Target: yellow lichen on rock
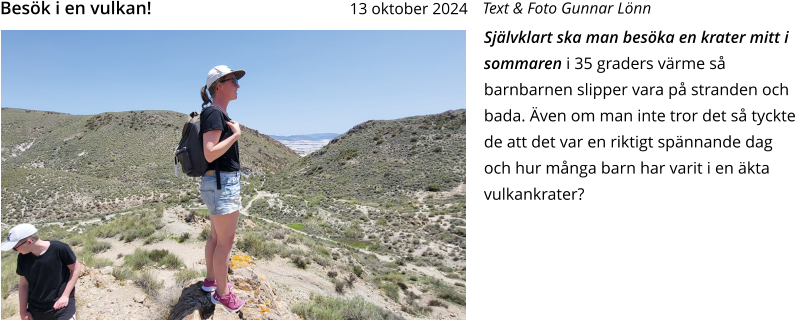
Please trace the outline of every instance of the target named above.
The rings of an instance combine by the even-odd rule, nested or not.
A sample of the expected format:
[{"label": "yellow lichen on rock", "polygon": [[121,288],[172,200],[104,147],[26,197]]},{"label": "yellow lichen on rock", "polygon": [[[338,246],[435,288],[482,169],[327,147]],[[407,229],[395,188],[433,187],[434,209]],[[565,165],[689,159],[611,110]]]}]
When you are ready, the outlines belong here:
[{"label": "yellow lichen on rock", "polygon": [[262,304],[258,305],[258,306],[261,313],[270,313],[270,309],[264,305]]},{"label": "yellow lichen on rock", "polygon": [[238,254],[232,256],[230,266],[234,269],[240,269],[244,267],[253,267],[253,258],[247,255]]}]

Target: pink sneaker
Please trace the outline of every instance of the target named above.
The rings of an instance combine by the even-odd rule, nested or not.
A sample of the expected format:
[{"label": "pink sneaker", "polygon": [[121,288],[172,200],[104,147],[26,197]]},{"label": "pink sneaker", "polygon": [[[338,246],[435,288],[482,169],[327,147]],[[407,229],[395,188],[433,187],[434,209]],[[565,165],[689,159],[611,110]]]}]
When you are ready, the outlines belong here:
[{"label": "pink sneaker", "polygon": [[211,296],[211,301],[215,304],[221,304],[224,308],[230,312],[237,312],[242,308],[245,303],[245,301],[236,297],[234,293],[230,291],[227,295],[222,298],[218,298],[218,293],[216,290]]},{"label": "pink sneaker", "polygon": [[[217,282],[214,280],[211,281],[206,278],[205,277],[202,287],[203,291],[208,292],[212,292],[216,291],[217,287]],[[227,282],[227,286],[229,291],[231,292],[233,286],[231,283]]]}]

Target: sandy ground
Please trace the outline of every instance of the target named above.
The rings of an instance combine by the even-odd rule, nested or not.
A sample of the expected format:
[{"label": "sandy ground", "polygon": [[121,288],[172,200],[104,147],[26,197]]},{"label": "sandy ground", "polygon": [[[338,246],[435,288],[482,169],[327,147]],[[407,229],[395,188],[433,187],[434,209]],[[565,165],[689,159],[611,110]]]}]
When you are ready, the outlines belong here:
[{"label": "sandy ground", "polygon": [[[447,302],[448,308],[438,307],[431,307],[432,313],[425,317],[417,318],[400,310],[400,305],[389,298],[373,285],[358,278],[352,289],[346,288],[343,295],[336,293],[327,273],[333,267],[323,267],[314,263],[304,270],[296,268],[287,258],[276,257],[271,260],[255,260],[255,269],[267,276],[276,289],[276,294],[285,299],[290,307],[309,299],[311,294],[351,298],[357,295],[372,303],[402,316],[407,319],[466,319],[466,308]],[[143,291],[129,281],[100,288],[86,281],[81,281],[77,290],[78,319],[151,319],[153,313],[161,313],[163,301],[152,301],[147,297],[143,303],[135,301],[136,294],[140,299]],[[181,258],[188,268],[204,273],[204,242],[196,238],[208,221],[186,223],[179,215],[188,212],[183,209],[166,209],[163,216],[164,231],[175,236],[187,232],[191,235],[191,239],[181,244],[170,238],[144,246],[142,239],[127,243],[114,239],[101,239],[111,243],[111,249],[97,255],[113,262],[113,266],[121,266],[124,261],[123,256],[133,253],[137,248],[150,249],[165,249]],[[154,275],[164,283],[165,291],[174,290],[174,274],[178,271],[154,268]],[[410,264],[407,268],[444,280],[451,284],[465,281],[447,279],[442,273],[433,268],[415,266]],[[421,296],[420,304],[427,305],[432,293],[424,294],[417,288],[408,288]],[[18,305],[18,294],[14,290],[2,304]],[[381,260],[390,261],[392,257],[377,255]],[[20,319],[18,313],[9,319]],[[346,275],[340,272],[339,278]],[[258,197],[268,196],[261,193]]]}]

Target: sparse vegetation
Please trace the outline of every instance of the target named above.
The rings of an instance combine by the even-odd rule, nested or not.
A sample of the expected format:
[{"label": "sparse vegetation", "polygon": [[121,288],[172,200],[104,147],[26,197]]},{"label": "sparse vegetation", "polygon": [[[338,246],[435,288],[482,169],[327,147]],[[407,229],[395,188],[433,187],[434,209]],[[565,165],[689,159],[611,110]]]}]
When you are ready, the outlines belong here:
[{"label": "sparse vegetation", "polygon": [[[180,192],[180,190],[194,190],[195,179],[182,175],[167,175],[153,176],[151,172],[173,172],[173,148],[180,138],[180,129],[184,123],[186,115],[170,111],[110,112],[94,115],[79,115],[18,109],[2,108],[2,115],[2,210],[4,223],[14,224],[22,221],[71,218],[88,216],[97,211],[107,212],[132,208],[145,202],[158,201],[169,203],[201,202],[198,192]],[[253,130],[241,126],[240,148],[251,152],[241,153],[241,161],[254,172],[274,172],[300,159],[294,152]],[[145,148],[139,147],[142,140],[151,143]],[[16,146],[26,146],[22,153]]]},{"label": "sparse vegetation", "polygon": [[183,243],[188,240],[190,239],[190,233],[186,232],[182,234],[177,240],[178,243]]},{"label": "sparse vegetation", "polygon": [[118,267],[113,269],[111,273],[114,278],[118,281],[122,282],[136,277],[134,271],[127,267]]},{"label": "sparse vegetation", "polygon": [[195,269],[188,268],[178,271],[175,275],[175,282],[177,287],[182,287],[193,280],[197,278],[201,278],[203,274]]},{"label": "sparse vegetation", "polygon": [[161,249],[156,249],[151,251],[139,248],[135,250],[133,254],[125,256],[125,260],[124,265],[136,270],[140,270],[147,266],[156,265],[160,265],[170,269],[177,269],[185,266],[181,259],[167,250]]},{"label": "sparse vegetation", "polygon": [[134,283],[150,296],[158,296],[159,290],[163,288],[164,286],[163,282],[157,279],[157,278],[151,270],[148,270],[141,273]]},{"label": "sparse vegetation", "polygon": [[199,239],[203,241],[205,241],[209,238],[210,234],[211,231],[209,227],[205,226],[201,232],[199,236]]},{"label": "sparse vegetation", "polygon": [[83,249],[84,250],[92,254],[97,254],[105,251],[110,249],[112,245],[108,242],[101,241],[96,241],[95,239],[91,239],[85,243],[85,245]]},{"label": "sparse vegetation", "polygon": [[353,271],[356,276],[360,278],[362,277],[363,269],[361,267],[357,266],[353,266]]},{"label": "sparse vegetation", "polygon": [[[448,190],[465,181],[465,162],[466,110],[457,110],[435,115],[414,117],[385,121],[368,121],[357,126],[320,150],[302,159],[283,171],[264,177],[262,185],[273,191],[286,194],[305,194],[339,198],[366,198],[363,200],[374,200],[392,197],[401,192],[423,190],[430,184],[437,184],[441,190]],[[361,189],[366,186],[379,187],[384,191],[363,195]],[[387,176],[381,171],[388,167],[392,172]],[[323,167],[322,175],[311,169]],[[426,141],[427,147],[416,143]],[[420,146],[412,150],[411,146]],[[308,170],[314,174],[307,175]]]},{"label": "sparse vegetation", "polygon": [[344,292],[345,283],[335,278],[334,277],[331,281],[335,288],[335,291],[340,294],[343,294]]},{"label": "sparse vegetation", "polygon": [[340,320],[357,319],[380,320],[395,320],[403,318],[391,312],[374,305],[357,296],[352,299],[334,298],[313,295],[310,302],[303,302],[296,305],[292,309],[294,313],[307,320]]},{"label": "sparse vegetation", "polygon": [[443,302],[436,299],[433,299],[428,302],[428,306],[431,307],[435,307],[433,306],[439,307],[448,308],[448,305]]},{"label": "sparse vegetation", "polygon": [[269,240],[266,240],[263,236],[253,233],[245,233],[240,241],[238,241],[236,245],[239,249],[252,255],[255,257],[269,259],[273,258],[276,254],[280,254],[284,250],[284,246]]},{"label": "sparse vegetation", "polygon": [[[288,260],[290,266],[320,275],[326,273],[336,292],[342,294],[367,290],[373,284],[404,311],[418,317],[426,317],[431,307],[448,307],[447,302],[465,305],[466,291],[464,282],[454,285],[428,276],[424,270],[417,271],[414,266],[438,270],[445,278],[466,280],[466,224],[465,169],[465,110],[442,114],[389,121],[369,121],[341,136],[322,150],[299,160],[284,170],[261,175],[254,173],[243,178],[244,205],[261,190],[277,194],[259,198],[248,209],[249,217],[239,219],[240,238],[236,240],[236,248],[258,259],[271,259],[278,255]],[[191,209],[202,202],[194,184],[185,189],[179,179],[172,181],[169,177],[144,196],[160,201],[131,208],[110,210],[107,205],[92,205],[83,212],[65,213],[64,228],[52,226],[50,239],[61,239],[77,248],[78,258],[93,266],[112,265],[108,259],[94,259],[95,254],[114,249],[107,238],[146,244],[172,239],[180,243],[190,240],[192,233],[171,234],[175,228],[162,228],[177,214],[177,224],[186,223],[200,232],[195,239],[205,241],[210,235],[208,210]],[[152,294],[159,283],[146,277],[152,266],[177,270],[185,264],[167,250],[138,250],[124,257],[124,266],[113,268],[112,275],[121,281],[131,280]],[[174,275],[178,287],[202,275],[198,271],[186,267]],[[3,255],[3,293],[7,292],[6,270],[18,278],[6,264],[10,259]],[[323,299],[304,304],[309,308],[316,308],[329,302]],[[116,202],[130,194],[121,190],[120,197],[106,198],[101,201]],[[320,319],[329,314],[308,313],[305,319]],[[102,131],[104,118],[97,118],[94,130]],[[103,161],[91,156],[94,168],[103,165]],[[125,157],[115,156],[114,164],[127,163]],[[95,212],[90,223],[78,218],[86,215]],[[357,278],[367,283],[352,291]],[[107,177],[92,178],[112,180],[120,178],[109,172]],[[267,223],[259,217],[275,221],[282,225]],[[431,302],[420,304],[420,294]]]}]

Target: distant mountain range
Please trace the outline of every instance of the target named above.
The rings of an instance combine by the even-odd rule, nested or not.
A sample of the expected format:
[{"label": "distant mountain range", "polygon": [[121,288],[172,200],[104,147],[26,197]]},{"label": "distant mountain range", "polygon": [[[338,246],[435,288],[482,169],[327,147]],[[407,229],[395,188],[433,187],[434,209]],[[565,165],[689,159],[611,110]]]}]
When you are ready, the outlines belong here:
[{"label": "distant mountain range", "polygon": [[340,135],[341,134],[335,133],[314,133],[316,134],[292,135],[288,136],[284,136],[270,135],[271,138],[281,141],[288,141],[311,140],[330,140]]}]

